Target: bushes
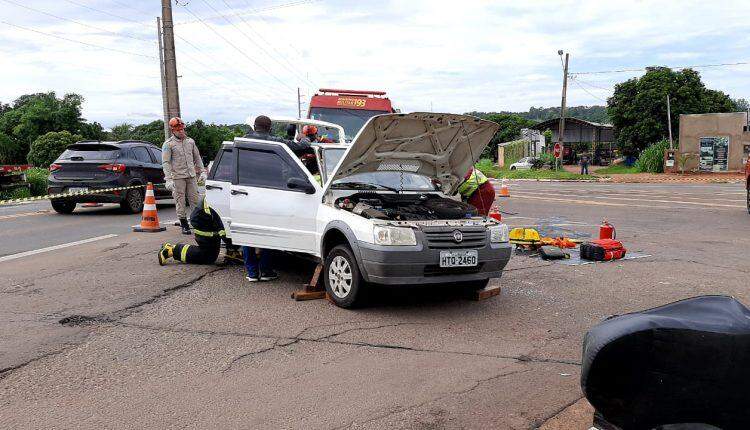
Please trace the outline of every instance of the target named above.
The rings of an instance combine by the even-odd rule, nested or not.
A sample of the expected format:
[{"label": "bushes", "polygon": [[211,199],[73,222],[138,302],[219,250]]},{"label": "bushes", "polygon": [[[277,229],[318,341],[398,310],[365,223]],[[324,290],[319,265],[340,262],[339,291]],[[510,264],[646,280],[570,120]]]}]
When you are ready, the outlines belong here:
[{"label": "bushes", "polygon": [[49,171],[46,169],[36,167],[38,168],[33,168],[26,171],[27,182],[29,183],[30,187],[30,191],[32,196],[36,196],[43,195],[47,194],[48,181]]},{"label": "bushes", "polygon": [[663,173],[663,167],[664,151],[669,148],[669,142],[665,139],[651,145],[642,151],[635,164],[636,170],[640,172],[657,173]]},{"label": "bushes", "polygon": [[37,138],[31,145],[27,158],[29,163],[38,167],[46,167],[53,163],[61,153],[65,150],[67,146],[78,141],[82,140],[81,135],[73,134],[67,131],[51,132]]},{"label": "bushes", "polygon": [[526,140],[519,140],[510,143],[504,146],[504,162],[506,166],[508,166],[516,162],[520,159],[524,157],[524,152],[527,142]]},{"label": "bushes", "polygon": [[20,187],[22,188],[17,188],[9,190],[0,191],[0,200],[4,200],[22,198],[30,197],[31,195],[28,188],[24,187]]}]

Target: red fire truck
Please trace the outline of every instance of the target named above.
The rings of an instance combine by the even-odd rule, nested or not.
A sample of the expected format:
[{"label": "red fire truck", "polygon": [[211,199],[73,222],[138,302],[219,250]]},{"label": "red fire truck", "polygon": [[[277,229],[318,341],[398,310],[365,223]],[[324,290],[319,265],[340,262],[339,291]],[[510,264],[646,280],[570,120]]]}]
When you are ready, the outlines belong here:
[{"label": "red fire truck", "polygon": [[346,141],[351,141],[370,117],[377,115],[395,112],[389,99],[385,97],[386,93],[382,91],[370,91],[327,89],[322,88],[311,98],[308,118],[325,121],[339,125],[344,128]]}]

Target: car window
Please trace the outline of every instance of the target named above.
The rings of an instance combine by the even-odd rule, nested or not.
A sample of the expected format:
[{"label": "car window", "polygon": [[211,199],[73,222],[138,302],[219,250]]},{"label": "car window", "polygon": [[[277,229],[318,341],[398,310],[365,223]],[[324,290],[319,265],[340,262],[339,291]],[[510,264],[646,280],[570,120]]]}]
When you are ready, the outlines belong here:
[{"label": "car window", "polygon": [[136,160],[137,160],[144,163],[153,163],[147,149],[144,147],[134,147],[132,148],[131,149],[133,154]]},{"label": "car window", "polygon": [[162,164],[162,152],[160,149],[152,147],[148,147],[150,153],[151,153],[152,157],[156,164]]},{"label": "car window", "polygon": [[257,187],[281,189],[287,189],[287,182],[290,177],[306,178],[299,169],[289,164],[280,156],[272,151],[247,149],[239,149],[237,154],[238,158],[237,164],[238,168],[237,175],[239,185],[253,186]]},{"label": "car window", "polygon": [[212,167],[211,175],[211,179],[218,181],[231,182],[233,170],[232,165],[232,153],[231,149],[224,149],[218,153],[217,158]]}]

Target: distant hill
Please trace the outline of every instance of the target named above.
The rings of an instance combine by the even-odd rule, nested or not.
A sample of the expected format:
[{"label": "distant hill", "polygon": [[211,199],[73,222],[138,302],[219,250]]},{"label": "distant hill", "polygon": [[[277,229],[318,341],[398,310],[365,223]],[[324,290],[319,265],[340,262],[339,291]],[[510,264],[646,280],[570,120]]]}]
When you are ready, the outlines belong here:
[{"label": "distant hill", "polygon": [[[596,106],[575,106],[566,108],[567,116],[588,121],[603,123],[612,123],[607,113],[605,106]],[[514,112],[504,111],[499,113],[504,113],[515,114],[529,120],[540,122],[559,117],[560,115],[560,107],[532,107],[527,112]],[[490,113],[480,112],[469,112],[468,114],[482,117]]]}]

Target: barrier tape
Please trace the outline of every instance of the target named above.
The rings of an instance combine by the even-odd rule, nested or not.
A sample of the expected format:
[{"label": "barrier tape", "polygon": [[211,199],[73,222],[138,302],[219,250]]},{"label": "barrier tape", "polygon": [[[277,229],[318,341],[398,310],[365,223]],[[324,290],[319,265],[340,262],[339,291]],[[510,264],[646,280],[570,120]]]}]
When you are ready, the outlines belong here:
[{"label": "barrier tape", "polygon": [[[5,200],[0,200],[0,206],[10,204],[27,203],[42,200],[64,198],[66,197],[99,194],[115,191],[127,190],[146,187],[146,185],[132,185],[134,186],[129,186],[89,190],[64,193],[51,194],[47,195]],[[154,184],[154,186],[159,185],[163,185],[161,184]]]}]

